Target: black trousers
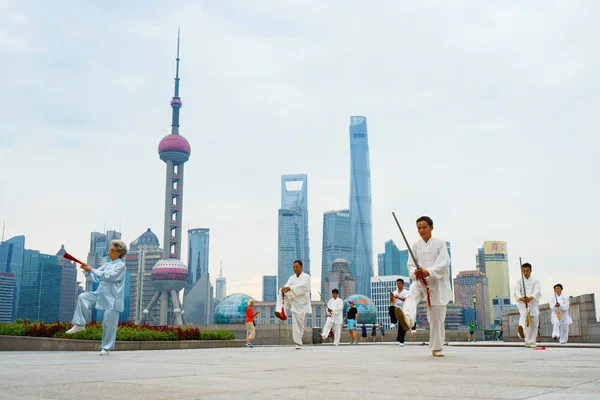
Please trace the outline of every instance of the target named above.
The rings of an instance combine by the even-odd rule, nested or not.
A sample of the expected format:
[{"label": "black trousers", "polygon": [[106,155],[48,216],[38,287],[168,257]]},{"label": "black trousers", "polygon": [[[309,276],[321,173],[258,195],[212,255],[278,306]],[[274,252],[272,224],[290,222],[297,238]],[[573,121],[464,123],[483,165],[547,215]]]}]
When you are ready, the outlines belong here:
[{"label": "black trousers", "polygon": [[395,307],[396,306],[392,305],[389,308],[389,314],[391,322],[391,323],[396,324],[397,330],[397,341],[400,343],[404,343],[404,342],[406,331],[404,331],[398,322],[395,313]]}]

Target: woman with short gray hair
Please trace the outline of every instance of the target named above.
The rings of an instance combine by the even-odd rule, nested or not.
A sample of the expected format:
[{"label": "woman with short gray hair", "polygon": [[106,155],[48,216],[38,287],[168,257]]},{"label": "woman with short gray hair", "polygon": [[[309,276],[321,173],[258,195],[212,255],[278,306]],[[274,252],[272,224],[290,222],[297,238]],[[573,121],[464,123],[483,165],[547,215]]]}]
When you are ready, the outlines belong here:
[{"label": "woman with short gray hair", "polygon": [[92,280],[99,285],[96,291],[86,292],[79,295],[76,308],[72,322],[74,326],[65,333],[71,334],[83,331],[86,325],[91,319],[91,310],[95,308],[104,311],[102,323],[102,339],[100,355],[108,355],[110,351],[114,349],[120,312],[124,311],[124,301],[126,268],[123,258],[127,253],[127,246],[122,240],[113,240],[108,251],[110,261],[96,269],[86,264],[81,265],[85,272],[86,277],[91,276]]}]

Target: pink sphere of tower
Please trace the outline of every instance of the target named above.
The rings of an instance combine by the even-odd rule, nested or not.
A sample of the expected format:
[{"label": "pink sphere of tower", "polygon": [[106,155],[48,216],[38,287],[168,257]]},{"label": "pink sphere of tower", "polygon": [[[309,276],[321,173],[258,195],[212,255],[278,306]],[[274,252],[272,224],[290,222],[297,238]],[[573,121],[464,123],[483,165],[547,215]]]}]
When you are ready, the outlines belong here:
[{"label": "pink sphere of tower", "polygon": [[157,290],[164,291],[169,291],[173,290],[178,291],[182,289],[187,282],[188,274],[188,270],[185,264],[181,261],[177,259],[163,259],[158,261],[152,269],[151,275],[153,284]]},{"label": "pink sphere of tower", "polygon": [[160,142],[158,148],[160,159],[164,161],[172,161],[175,163],[180,163],[187,162],[191,153],[191,147],[188,141],[182,136],[178,134],[171,134],[164,137]]}]

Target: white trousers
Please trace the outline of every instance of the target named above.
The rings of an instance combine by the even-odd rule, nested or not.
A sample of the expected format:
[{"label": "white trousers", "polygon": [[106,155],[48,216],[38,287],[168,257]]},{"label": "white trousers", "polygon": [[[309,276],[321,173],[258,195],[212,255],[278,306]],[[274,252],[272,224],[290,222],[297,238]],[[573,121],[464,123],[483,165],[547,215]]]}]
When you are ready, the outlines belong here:
[{"label": "white trousers", "polygon": [[302,341],[305,327],[306,319],[306,313],[296,313],[292,312],[292,337],[294,342],[298,345],[302,345]]},{"label": "white trousers", "polygon": [[[119,312],[113,309],[108,310],[104,310],[102,324],[102,342],[100,348],[108,351],[113,350],[115,346],[116,336],[119,319]],[[91,319],[91,313],[96,304],[98,297],[98,295],[92,292],[84,292],[78,296],[76,308],[73,318],[72,323],[76,325],[85,326]]]},{"label": "white trousers", "polygon": [[569,330],[569,324],[564,324],[557,323],[553,324],[553,329],[552,336],[554,337],[558,337],[561,344],[565,344],[568,342]]},{"label": "white trousers", "polygon": [[[427,317],[430,327],[429,349],[432,351],[442,351],[445,340],[445,329],[446,305],[432,305],[431,307],[427,307]],[[415,325],[417,317],[417,306],[421,301],[426,300],[426,293],[425,289],[417,289],[417,285],[415,285],[415,289],[411,289],[405,300],[403,310],[405,315],[409,320],[410,327]]]},{"label": "white trousers", "polygon": [[519,325],[523,327],[525,335],[525,340],[524,338],[526,344],[536,344],[536,339],[538,334],[539,324],[539,316],[530,316],[530,324],[528,328],[526,325],[526,312],[527,311],[523,310],[520,315]]},{"label": "white trousers", "polygon": [[337,324],[333,322],[333,318],[327,318],[326,324],[325,325],[322,331],[322,338],[326,340],[328,336],[331,329],[333,328],[334,332],[334,344],[339,344],[340,342],[340,338],[341,334],[342,324]]}]

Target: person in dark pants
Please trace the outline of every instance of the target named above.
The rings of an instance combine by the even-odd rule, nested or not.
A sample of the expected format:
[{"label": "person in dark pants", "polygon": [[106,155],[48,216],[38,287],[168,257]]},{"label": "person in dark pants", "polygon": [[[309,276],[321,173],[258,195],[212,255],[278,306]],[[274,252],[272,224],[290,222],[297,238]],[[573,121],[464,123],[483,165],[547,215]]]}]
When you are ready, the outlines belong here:
[{"label": "person in dark pants", "polygon": [[[390,301],[395,308],[399,308],[403,309],[404,305],[404,301],[407,295],[408,295],[408,291],[404,287],[404,283],[403,279],[399,278],[396,282],[397,290],[390,294]],[[398,322],[397,327],[397,340],[400,346],[404,346],[404,340],[406,332]]]}]

